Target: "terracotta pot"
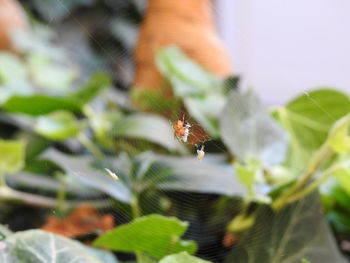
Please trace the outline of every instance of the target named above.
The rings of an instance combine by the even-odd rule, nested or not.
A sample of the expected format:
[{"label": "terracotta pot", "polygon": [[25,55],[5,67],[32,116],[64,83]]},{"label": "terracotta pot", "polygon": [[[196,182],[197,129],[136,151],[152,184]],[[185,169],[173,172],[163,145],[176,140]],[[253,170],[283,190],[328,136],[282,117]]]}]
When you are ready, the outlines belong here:
[{"label": "terracotta pot", "polygon": [[14,51],[14,48],[11,42],[10,35],[11,31],[21,29],[27,28],[27,22],[26,17],[22,8],[19,3],[15,0],[0,0],[0,50]]},{"label": "terracotta pot", "polygon": [[212,0],[149,0],[149,2],[145,17],[140,30],[138,42],[135,51],[134,56],[136,64],[136,72],[134,84],[142,88],[158,88],[163,79],[155,67],[154,60],[155,52],[158,48],[170,45],[177,45],[190,57],[212,72],[218,75],[225,76],[231,74],[232,70],[227,51],[216,33],[212,9]]}]

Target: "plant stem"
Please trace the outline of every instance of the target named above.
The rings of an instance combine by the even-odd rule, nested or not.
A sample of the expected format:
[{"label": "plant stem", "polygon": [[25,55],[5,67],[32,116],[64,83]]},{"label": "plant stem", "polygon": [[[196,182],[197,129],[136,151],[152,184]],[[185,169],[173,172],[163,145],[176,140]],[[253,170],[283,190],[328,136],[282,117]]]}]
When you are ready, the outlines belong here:
[{"label": "plant stem", "polygon": [[291,189],[289,194],[293,194],[299,190],[306,184],[307,184],[314,174],[329,158],[333,153],[333,150],[329,147],[328,142],[325,142],[321,147],[315,154],[311,159],[305,173],[304,174]]},{"label": "plant stem", "polygon": [[98,159],[103,159],[104,157],[103,153],[95,146],[89,138],[82,133],[81,133],[76,136],[77,140],[87,149]]},{"label": "plant stem", "polygon": [[141,215],[141,211],[140,211],[138,195],[134,194],[132,198],[131,207],[132,212],[132,216],[134,219],[140,217]]},{"label": "plant stem", "polygon": [[66,195],[67,185],[63,178],[61,178],[61,186],[57,194],[57,210],[60,212],[64,211],[64,206],[66,199]]},{"label": "plant stem", "polygon": [[306,196],[314,191],[327,179],[338,170],[344,169],[343,164],[340,164],[333,167],[332,167],[327,170],[318,178],[305,188],[297,193],[293,195],[292,195],[287,199],[287,203],[291,203],[297,201]]},{"label": "plant stem", "polygon": [[280,210],[286,205],[290,203],[290,197],[296,195],[303,187],[309,183],[315,173],[331,156],[334,152],[329,145],[327,140],[321,147],[313,156],[309,162],[308,166],[304,173],[294,185],[285,193],[274,201],[271,205],[272,209],[276,211]]}]

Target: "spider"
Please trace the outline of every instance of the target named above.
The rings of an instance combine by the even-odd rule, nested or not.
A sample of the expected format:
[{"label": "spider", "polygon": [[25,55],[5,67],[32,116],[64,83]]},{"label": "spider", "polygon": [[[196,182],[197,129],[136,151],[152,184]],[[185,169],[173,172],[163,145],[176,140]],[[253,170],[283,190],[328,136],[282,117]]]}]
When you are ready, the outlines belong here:
[{"label": "spider", "polygon": [[183,120],[179,120],[174,124],[172,125],[174,132],[174,136],[178,138],[180,140],[186,143],[190,132],[191,125],[188,123],[184,121],[184,117]]}]

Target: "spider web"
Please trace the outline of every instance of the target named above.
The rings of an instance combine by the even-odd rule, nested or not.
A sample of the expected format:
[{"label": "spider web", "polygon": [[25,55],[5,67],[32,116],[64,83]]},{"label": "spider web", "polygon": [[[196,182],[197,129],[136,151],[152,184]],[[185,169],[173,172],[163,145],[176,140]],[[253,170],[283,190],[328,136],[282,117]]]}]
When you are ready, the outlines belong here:
[{"label": "spider web", "polygon": [[[226,196],[220,196],[216,194],[207,194],[164,190],[160,190],[161,194],[170,198],[173,203],[168,215],[176,215],[181,219],[186,220],[190,222],[190,226],[185,236],[186,239],[192,239],[197,241],[199,245],[199,255],[208,260],[215,262],[223,262],[223,259],[229,249],[224,247],[222,243],[227,225],[230,221],[241,209],[242,204],[240,200]],[[110,60],[118,73],[116,79],[121,75],[126,76],[130,75],[132,59],[127,51],[121,51],[117,52],[109,50],[109,46],[114,44],[115,40],[110,38],[106,38],[102,41],[96,38],[92,32],[91,33],[85,24],[86,20],[82,21],[76,14],[67,7],[65,2],[61,0],[50,0],[56,2],[68,13],[68,17],[76,25],[76,29],[80,30],[102,54]],[[195,153],[196,147],[203,145],[213,146],[218,153],[227,154],[226,150],[208,135],[200,135],[194,130],[202,128],[192,117],[182,112],[171,112],[171,119],[169,119],[169,125],[171,128],[172,123],[183,119],[191,125],[190,136],[188,144],[189,148],[194,148],[194,155],[191,157],[196,158]],[[106,197],[99,197],[100,200],[108,202],[108,211],[115,216],[115,221],[118,225],[131,219],[125,208],[121,206],[117,205]],[[104,66],[91,60],[83,66],[89,70],[86,72],[100,71],[104,71],[110,74],[115,74],[108,66]],[[79,52],[79,47],[72,47],[72,49],[66,49],[73,59],[78,59],[77,52]],[[97,28],[103,27],[108,18],[93,21]],[[64,39],[70,33],[69,28],[65,27],[65,31],[60,32],[60,38]],[[48,25],[55,27],[61,22],[53,18],[49,20]],[[74,170],[76,176],[84,178],[85,174],[80,169]],[[154,207],[155,211],[158,205],[158,201],[150,201],[149,206]],[[137,147],[140,143],[132,140],[129,142]],[[256,231],[257,238],[264,230]],[[216,204],[221,204],[221,210],[217,208]],[[329,114],[327,110],[318,105],[324,110],[325,114]],[[163,110],[161,106],[156,106],[159,111]],[[127,66],[123,66],[122,61],[126,61]],[[190,141],[197,141],[195,145]],[[315,102],[309,95],[309,99]],[[190,166],[185,169],[192,169]],[[55,214],[55,209],[51,211]],[[80,58],[84,56],[79,55]],[[226,212],[230,210],[233,212]],[[217,16],[221,15],[216,13]]]},{"label": "spider web", "polygon": [[[218,262],[222,260],[226,250],[222,244],[222,239],[225,232],[226,225],[232,217],[226,215],[222,218],[218,218],[213,220],[212,215],[216,209],[214,206],[221,198],[217,195],[213,194],[189,193],[182,193],[175,191],[160,190],[160,195],[164,195],[171,198],[172,204],[171,210],[178,211],[177,216],[184,220],[191,220],[189,228],[185,236],[186,239],[192,239],[197,241],[199,245],[199,249],[198,253],[205,258],[214,262]],[[99,51],[113,63],[120,75],[127,75],[130,68],[124,68],[119,62],[123,60],[133,60],[126,51],[116,53],[107,48],[114,43],[113,39],[107,38],[102,42],[93,35],[75,13],[69,10],[61,0],[54,0],[64,9],[66,9],[68,16],[76,25],[78,30],[82,31],[90,40],[91,44],[95,45]],[[207,133],[198,134],[198,130],[204,130],[189,114],[181,112],[172,111],[168,126],[172,127],[172,124],[178,120],[183,120],[191,125],[188,142],[186,143],[179,141],[187,147],[192,148],[194,152],[191,158],[196,159],[196,150],[201,148],[202,146],[215,148],[218,153],[225,153],[224,147],[215,142]],[[114,202],[110,202],[108,210],[114,214],[116,223],[130,220],[128,213],[122,208],[115,208]],[[111,74],[109,69],[96,64],[91,63],[83,65],[91,71],[104,71]],[[233,211],[239,209],[241,201],[237,201],[228,199],[226,206],[234,208]],[[73,174],[84,179],[85,175],[78,167]],[[79,51],[74,47],[68,51],[73,59]],[[97,27],[103,26],[107,19],[95,21]],[[156,210],[158,203],[151,201],[147,205]],[[50,19],[49,26],[55,26],[55,19]],[[68,32],[61,32],[61,38],[70,33],[68,28]],[[130,143],[137,147],[138,143],[129,140]],[[186,213],[188,212],[194,213],[189,218]],[[157,105],[157,110],[162,111],[162,107]],[[208,201],[210,204],[210,209],[208,209]]]}]

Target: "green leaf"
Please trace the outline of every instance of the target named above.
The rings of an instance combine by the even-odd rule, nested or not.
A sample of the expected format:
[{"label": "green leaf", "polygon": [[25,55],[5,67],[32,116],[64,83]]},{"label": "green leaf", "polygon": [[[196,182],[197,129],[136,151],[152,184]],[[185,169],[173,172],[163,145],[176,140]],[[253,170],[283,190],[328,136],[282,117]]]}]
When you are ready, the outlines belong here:
[{"label": "green leaf", "polygon": [[113,253],[103,250],[90,247],[91,246],[83,246],[83,247],[89,254],[93,256],[97,259],[101,261],[101,263],[119,263],[119,262],[116,258]]},{"label": "green leaf", "polygon": [[255,175],[256,177],[257,170],[252,167],[243,166],[237,163],[238,164],[235,164],[236,173],[237,177],[243,185],[247,188],[248,192],[248,194],[250,197],[254,196],[254,191],[253,186],[255,179]]},{"label": "green leaf", "polygon": [[255,159],[260,161],[265,165],[275,165],[281,163],[285,157],[288,145],[288,140],[284,131],[272,118],[264,109],[260,101],[255,94],[251,90],[244,93],[233,90],[230,95],[224,110],[220,121],[221,127],[221,135],[226,145],[232,154],[238,158],[242,162],[246,162],[251,159]]},{"label": "green leaf", "polygon": [[143,253],[139,252],[137,254],[137,263],[157,263],[158,261],[147,255]]},{"label": "green leaf", "polygon": [[189,58],[177,47],[173,46],[169,46],[158,51],[156,58],[156,64],[160,72],[165,76],[172,86],[175,95],[182,98],[187,110],[194,119],[203,126],[208,133],[214,137],[219,137],[218,121],[221,111],[225,104],[226,100],[224,81],[219,78],[202,67],[197,63]]},{"label": "green leaf", "polygon": [[130,252],[142,252],[159,259],[170,253],[172,253],[174,244],[177,242],[180,236],[184,234],[188,226],[187,222],[182,222],[175,218],[169,218],[158,215],[150,215],[136,219],[128,224],[122,225],[111,231],[107,232],[94,241],[93,245],[112,249],[117,251]]},{"label": "green leaf", "polygon": [[68,61],[68,56],[64,50],[60,47],[53,44],[53,38],[59,36],[56,36],[55,32],[45,25],[43,25],[36,23],[32,23],[30,29],[24,30],[15,30],[11,32],[11,40],[15,48],[22,54],[40,54],[59,62]]},{"label": "green leaf", "polygon": [[68,96],[67,95],[67,99],[78,102],[80,106],[81,107],[96,97],[99,93],[105,89],[111,87],[112,83],[111,77],[110,77],[104,73],[100,72],[98,72],[93,75],[92,76],[88,82],[84,85],[84,87],[75,92]]},{"label": "green leaf", "polygon": [[173,131],[171,125],[167,120],[160,116],[152,114],[138,113],[140,114],[134,114],[116,123],[113,129],[112,135],[116,137],[125,138],[132,138],[145,139],[158,144],[168,149],[173,151],[178,150],[184,151],[184,147],[174,138]]},{"label": "green leaf", "polygon": [[328,136],[328,141],[333,150],[337,153],[342,154],[349,152],[350,148],[350,138],[349,134],[350,122],[350,114],[347,114],[336,122],[331,129]]},{"label": "green leaf", "polygon": [[56,150],[50,149],[42,154],[41,157],[42,158],[50,160],[59,165],[68,175],[72,176],[77,179],[82,183],[90,187],[101,191],[125,203],[131,203],[131,192],[127,185],[123,184],[122,180],[116,180],[109,176],[104,169],[97,169],[93,164],[93,159],[88,156],[71,156],[60,152]]},{"label": "green leaf", "polygon": [[189,94],[198,94],[203,91],[207,91],[213,88],[216,84],[217,86],[218,78],[195,62],[186,56],[178,47],[174,46],[171,46],[160,49],[157,53],[156,58],[156,64],[161,73],[170,80],[174,87],[175,94],[180,97],[185,96]]},{"label": "green leaf", "polygon": [[195,253],[197,249],[197,245],[195,241],[189,240],[191,241],[185,240],[178,240],[173,246],[171,252],[172,253],[176,253],[180,252],[185,251],[188,253],[193,254]]},{"label": "green leaf", "polygon": [[350,197],[344,189],[340,184],[338,180],[334,177],[330,177],[327,181],[322,184],[319,189],[321,194],[322,200],[323,202],[324,198],[322,197],[326,196],[327,200],[327,202],[331,205],[326,207],[324,203],[322,204],[328,209],[335,205],[339,207],[343,210],[347,210],[348,209],[348,205],[350,202]]},{"label": "green leaf", "polygon": [[302,258],[301,263],[311,263],[309,260],[303,259]]},{"label": "green leaf", "polygon": [[8,179],[9,183],[13,183],[17,186],[30,188],[47,192],[58,193],[62,188],[63,181],[65,185],[66,194],[67,192],[71,196],[75,196],[87,198],[93,198],[100,197],[101,193],[92,189],[81,184],[80,181],[70,176],[57,179],[49,177],[44,175],[36,174],[25,172],[16,173],[11,175]]},{"label": "green leaf", "polygon": [[29,55],[28,62],[28,68],[31,77],[34,82],[40,87],[57,91],[67,91],[71,86],[76,77],[76,72],[71,68],[67,67],[67,65],[60,65],[51,60],[47,57],[39,54],[33,54]]},{"label": "green leaf", "polygon": [[211,159],[208,154],[204,160],[200,162],[194,157],[175,157],[159,155],[156,155],[156,160],[172,169],[174,175],[178,180],[171,182],[167,182],[159,185],[159,188],[163,190],[190,191],[188,192],[221,194],[231,196],[242,196],[246,194],[244,187],[239,183],[234,175],[234,170],[232,166],[216,161],[205,161]]},{"label": "green leaf", "polygon": [[131,95],[131,100],[136,102],[141,105],[142,108],[153,112],[163,114],[161,113],[176,111],[180,111],[181,104],[179,99],[173,96],[166,95],[171,93],[171,86],[165,84],[160,87],[156,89],[135,88],[131,89],[130,97]]},{"label": "green leaf", "polygon": [[4,52],[0,52],[0,84],[24,84],[22,83],[28,81],[27,74],[25,66],[21,60],[16,56],[10,53]]},{"label": "green leaf", "polygon": [[331,126],[340,118],[349,112],[350,112],[350,101],[348,96],[338,91],[329,89],[319,89],[302,95],[293,100],[283,108],[277,110],[277,118],[289,134],[290,138],[290,152],[288,162],[292,168],[298,171],[303,169],[314,151],[317,150],[326,139]]},{"label": "green leaf", "polygon": [[51,233],[40,230],[29,230],[22,232],[18,232],[6,238],[4,242],[5,249],[0,254],[0,261],[3,263],[15,263],[32,262],[49,263],[51,262],[62,263],[117,263],[118,262],[111,253],[104,251],[93,251],[77,242]]},{"label": "green leaf", "polygon": [[56,140],[64,140],[76,136],[85,126],[84,122],[79,122],[71,112],[67,111],[57,111],[47,115],[41,116],[37,119],[34,129],[37,133],[49,139]]},{"label": "green leaf", "polygon": [[285,208],[276,214],[267,206],[260,206],[257,211],[255,225],[244,233],[237,246],[233,248],[225,262],[229,263],[233,262],[238,263],[276,263],[299,262],[305,257],[312,262],[328,263],[329,262],[345,263],[347,261],[341,254],[330,230],[323,218],[319,201],[318,193],[314,193],[304,199]]},{"label": "green leaf", "polygon": [[83,106],[96,96],[100,92],[104,89],[110,86],[110,79],[105,75],[101,73],[96,73],[85,86],[76,92],[67,96],[63,97],[55,97],[47,95],[40,94],[36,94],[31,96],[12,96],[5,102],[3,106],[5,111],[13,113],[19,113],[26,114],[34,116],[44,115],[52,112],[58,110],[66,110],[76,112],[80,112]]},{"label": "green leaf", "polygon": [[76,101],[70,100],[63,97],[55,97],[47,95],[39,94],[28,96],[18,96],[18,95],[10,97],[3,105],[5,111],[12,113],[20,113],[35,116],[45,115],[54,111],[61,110],[66,110],[74,112],[80,112],[80,104]]},{"label": "green leaf", "polygon": [[25,142],[23,141],[7,140],[0,140],[0,172],[3,173],[13,173],[18,171],[22,169],[24,165],[25,155]]},{"label": "green leaf", "polygon": [[189,255],[189,254],[185,252],[183,252],[176,254],[167,256],[162,259],[159,263],[210,263],[209,261],[203,260],[197,257]]},{"label": "green leaf", "polygon": [[0,224],[0,241],[4,239],[8,236],[12,234],[12,231],[5,226]]},{"label": "green leaf", "polygon": [[226,99],[222,96],[214,93],[205,97],[197,98],[184,98],[184,103],[191,116],[199,123],[203,126],[208,133],[215,138],[219,138],[219,123],[218,119],[225,105]]},{"label": "green leaf", "polygon": [[240,232],[244,231],[250,228],[255,223],[256,217],[255,215],[248,216],[244,214],[239,214],[231,221],[228,227],[229,232],[237,233]]},{"label": "green leaf", "polygon": [[333,176],[335,176],[339,182],[341,187],[350,195],[350,161],[348,160],[341,164],[340,168],[336,170],[333,174]]},{"label": "green leaf", "polygon": [[16,94],[28,95],[32,93],[32,88],[29,81],[25,66],[19,58],[12,54],[4,52],[0,52],[0,102],[3,102],[10,97]]}]

